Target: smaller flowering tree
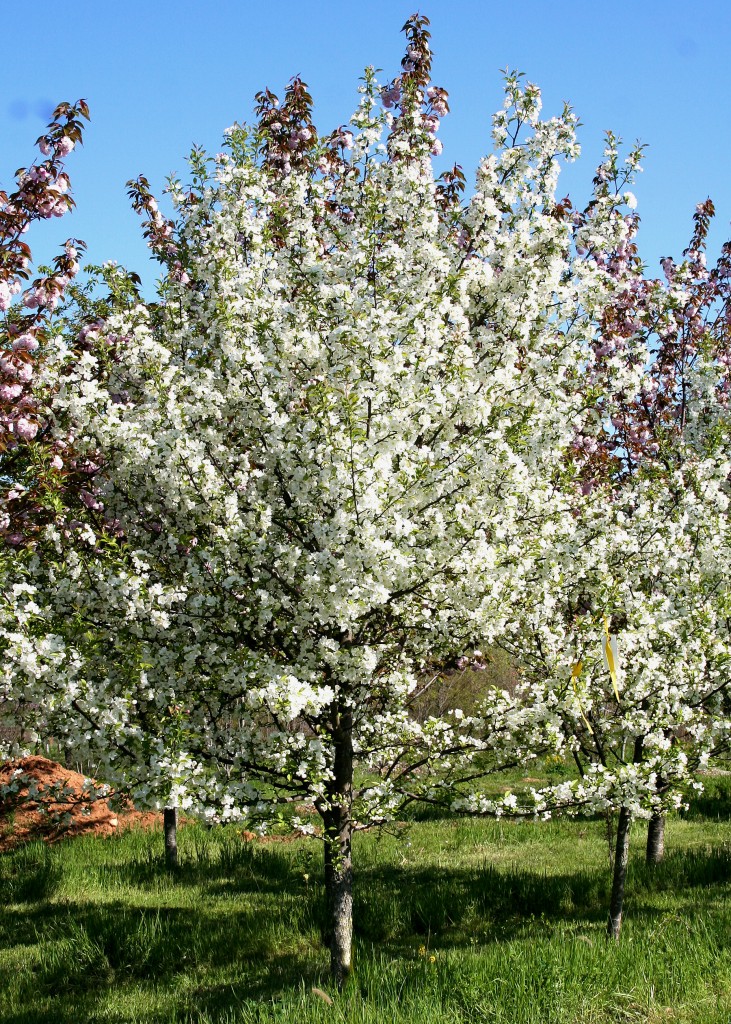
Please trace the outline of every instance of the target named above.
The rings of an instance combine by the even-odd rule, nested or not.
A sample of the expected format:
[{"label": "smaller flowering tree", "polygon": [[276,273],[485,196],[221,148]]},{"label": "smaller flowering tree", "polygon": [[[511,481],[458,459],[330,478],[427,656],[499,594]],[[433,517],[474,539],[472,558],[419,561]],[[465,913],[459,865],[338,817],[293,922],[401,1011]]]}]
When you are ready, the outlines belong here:
[{"label": "smaller flowering tree", "polygon": [[710,206],[700,205],[693,238],[680,267],[665,260],[666,282],[645,279],[634,246],[601,258],[624,281],[615,304],[607,308],[603,328],[586,371],[587,409],[571,454],[576,494],[571,510],[570,545],[566,545],[562,597],[556,602],[554,623],[527,610],[515,652],[528,674],[562,697],[559,711],[580,778],[534,795],[535,807],[619,811],[609,931],[618,938],[632,817],[649,815],[648,856],[660,857],[664,811],[680,804],[711,757],[729,749],[728,510],[729,449],[728,388],[728,246],[711,272],[706,270],[703,255]]}]

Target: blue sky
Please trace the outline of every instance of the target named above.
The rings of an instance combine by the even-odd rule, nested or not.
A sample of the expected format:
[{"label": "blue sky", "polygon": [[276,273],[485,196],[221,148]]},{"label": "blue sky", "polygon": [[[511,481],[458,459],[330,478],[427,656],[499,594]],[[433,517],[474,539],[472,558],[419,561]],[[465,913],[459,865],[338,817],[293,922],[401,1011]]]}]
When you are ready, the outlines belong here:
[{"label": "blue sky", "polygon": [[[355,105],[358,78],[368,63],[383,69],[383,81],[397,74],[404,44],[400,26],[416,7],[413,1],[389,0],[282,0],[278,2],[131,0],[117,4],[95,0],[73,0],[65,5],[35,0],[31,25],[20,8],[15,18],[18,46],[5,45],[0,73],[0,187],[11,187],[13,170],[34,158],[33,142],[43,129],[49,110],[61,99],[87,98],[92,116],[84,147],[67,160],[78,208],[72,217],[36,228],[29,238],[36,254],[48,259],[69,234],[86,239],[93,262],[115,259],[142,274],[149,292],[156,274],[124,190],[126,180],[144,172],[158,195],[169,172],[185,173],[185,156],[194,142],[216,152],[225,126],[251,117],[254,92],[267,85],[281,95],[290,76],[301,74],[315,99],[315,123],[323,133],[346,121]],[[712,253],[731,235],[731,112],[727,70],[731,60],[731,2],[727,0],[617,0],[609,5],[590,0],[524,0],[519,4],[475,0],[425,1],[418,8],[431,19],[435,83],[449,89],[452,114],[442,122],[443,164],[462,163],[470,182],[480,156],[489,150],[489,114],[502,103],[500,68],[523,69],[543,89],[545,113],[559,112],[565,98],[581,117],[582,160],[567,172],[560,192],[584,199],[602,148],[602,133],[610,127],[629,142],[639,138],[648,145],[644,171],[637,183],[643,255],[653,273],[661,255],[679,255],[688,239],[695,204],[711,195],[717,208]]]}]

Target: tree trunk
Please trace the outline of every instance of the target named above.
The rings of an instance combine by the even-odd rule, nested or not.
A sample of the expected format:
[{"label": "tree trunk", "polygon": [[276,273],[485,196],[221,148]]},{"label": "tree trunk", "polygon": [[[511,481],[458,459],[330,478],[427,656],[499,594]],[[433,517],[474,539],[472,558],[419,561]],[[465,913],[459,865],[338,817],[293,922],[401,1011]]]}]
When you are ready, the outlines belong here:
[{"label": "tree trunk", "polygon": [[321,810],[324,828],[324,868],[327,909],[327,938],[331,955],[331,975],[338,990],[343,988],[352,970],[353,899],[352,884],[352,793],[353,773],[352,714],[348,708],[335,711],[333,734],[334,756],[332,781],[327,791],[327,803]]},{"label": "tree trunk", "polygon": [[632,818],[630,810],[623,806],[619,812],[617,826],[613,876],[609,916],[607,927],[608,937],[616,941],[619,940],[621,928],[625,885],[628,863],[630,831]]},{"label": "tree trunk", "polygon": [[176,807],[164,807],[164,831],[165,861],[168,868],[173,869],[177,867],[178,863],[177,834],[177,823],[178,813]]},{"label": "tree trunk", "polygon": [[664,854],[664,846],[665,816],[659,811],[654,811],[649,821],[648,828],[646,852],[646,863],[653,865],[659,864],[663,860]]},{"label": "tree trunk", "polygon": [[342,989],[352,970],[352,910],[353,906],[351,845],[352,825],[347,814],[338,821],[338,814],[328,815],[325,820],[325,882],[327,905],[328,935],[331,957],[331,973],[337,988]]}]

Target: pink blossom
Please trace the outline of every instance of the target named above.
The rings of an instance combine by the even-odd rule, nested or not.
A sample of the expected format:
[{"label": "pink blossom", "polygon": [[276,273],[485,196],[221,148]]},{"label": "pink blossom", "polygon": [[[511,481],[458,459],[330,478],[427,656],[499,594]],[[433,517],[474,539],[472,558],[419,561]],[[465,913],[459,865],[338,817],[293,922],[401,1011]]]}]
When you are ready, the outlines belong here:
[{"label": "pink blossom", "polygon": [[11,295],[9,285],[4,281],[0,281],[0,311],[7,311],[11,303]]},{"label": "pink blossom", "polygon": [[11,401],[17,398],[22,392],[22,385],[18,383],[6,384],[0,386],[0,400],[5,401]]},{"label": "pink blossom", "polygon": [[448,92],[444,89],[432,86],[428,88],[426,94],[430,102],[433,113],[440,117],[446,116],[449,112],[448,101]]},{"label": "pink blossom", "polygon": [[38,424],[24,417],[20,417],[15,424],[15,435],[25,440],[32,440],[36,435],[38,431]]},{"label": "pink blossom", "polygon": [[54,455],[50,463],[51,467],[56,470],[61,470],[63,467],[63,461],[59,455]]},{"label": "pink blossom", "polygon": [[63,136],[56,144],[56,156],[63,157],[69,154],[73,149],[75,144],[74,141],[67,136]]},{"label": "pink blossom", "polygon": [[401,98],[401,89],[395,83],[388,88],[381,89],[381,100],[384,108],[389,109],[398,104]]},{"label": "pink blossom", "polygon": [[12,342],[12,346],[13,351],[26,351],[31,352],[37,350],[39,346],[39,344],[36,338],[29,334],[23,334]]},{"label": "pink blossom", "polygon": [[86,325],[80,329],[78,338],[80,342],[88,341],[89,343],[97,341],[99,336],[99,331],[101,327],[101,323],[94,323],[96,324]]},{"label": "pink blossom", "polygon": [[40,152],[45,156],[48,156],[50,152],[50,147],[49,140],[45,137],[40,140],[39,145]]},{"label": "pink blossom", "polygon": [[103,508],[103,506],[93,494],[86,490],[82,490],[80,494],[81,499],[85,506],[91,510],[99,510]]},{"label": "pink blossom", "polygon": [[436,139],[432,141],[430,152],[433,156],[440,156],[443,151],[443,144],[440,140]]},{"label": "pink blossom", "polygon": [[34,373],[33,366],[29,363],[24,363],[16,369],[15,375],[20,382],[28,383],[32,380]]},{"label": "pink blossom", "polygon": [[176,260],[173,266],[172,278],[182,284],[186,284],[190,282],[190,278],[180,262]]}]

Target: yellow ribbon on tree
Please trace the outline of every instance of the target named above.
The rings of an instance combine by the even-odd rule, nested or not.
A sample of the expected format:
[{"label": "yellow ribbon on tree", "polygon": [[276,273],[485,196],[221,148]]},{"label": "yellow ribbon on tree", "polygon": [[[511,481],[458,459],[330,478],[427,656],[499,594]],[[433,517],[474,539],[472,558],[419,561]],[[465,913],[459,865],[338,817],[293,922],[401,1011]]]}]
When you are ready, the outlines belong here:
[{"label": "yellow ribbon on tree", "polygon": [[604,616],[603,620],[605,633],[602,644],[602,649],[605,666],[610,674],[616,698],[619,703],[620,697],[618,685],[619,661],[617,639],[616,635],[610,634],[609,628],[610,622],[609,616]]},{"label": "yellow ribbon on tree", "polygon": [[593,735],[594,733],[592,727],[584,711],[579,694],[578,686],[578,682],[582,669],[582,661],[578,661],[573,666],[571,674],[572,683],[577,701],[579,706],[580,713],[589,731]]}]

